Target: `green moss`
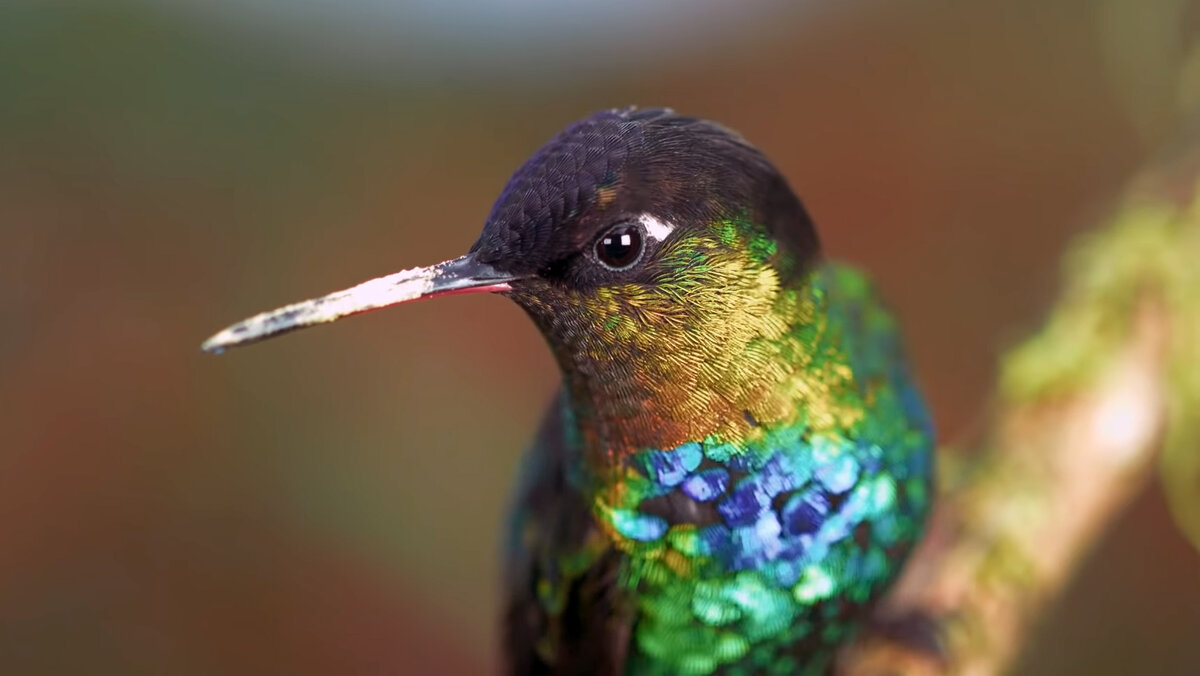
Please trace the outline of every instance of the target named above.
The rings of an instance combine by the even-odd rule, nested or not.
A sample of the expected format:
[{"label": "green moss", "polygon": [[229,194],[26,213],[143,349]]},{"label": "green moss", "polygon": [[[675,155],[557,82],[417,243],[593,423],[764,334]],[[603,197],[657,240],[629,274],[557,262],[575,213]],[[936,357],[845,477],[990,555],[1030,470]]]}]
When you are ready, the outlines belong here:
[{"label": "green moss", "polygon": [[1115,214],[1109,227],[1085,237],[1068,254],[1065,267],[1066,288],[1043,331],[1004,358],[1001,375],[1001,394],[1013,404],[1065,396],[1087,389],[1133,335],[1138,307],[1150,296],[1164,309],[1170,334],[1166,393],[1169,418],[1159,472],[1176,520],[1194,544],[1200,548],[1200,198],[1183,206],[1144,196],[1132,200]]}]

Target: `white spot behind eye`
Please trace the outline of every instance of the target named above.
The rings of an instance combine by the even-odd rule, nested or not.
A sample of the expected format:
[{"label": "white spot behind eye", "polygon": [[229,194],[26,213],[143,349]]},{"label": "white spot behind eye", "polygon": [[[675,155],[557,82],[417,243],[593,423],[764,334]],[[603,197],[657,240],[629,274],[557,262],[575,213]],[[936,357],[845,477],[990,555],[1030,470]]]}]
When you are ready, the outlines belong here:
[{"label": "white spot behind eye", "polygon": [[662,221],[650,214],[646,213],[639,216],[638,220],[644,227],[648,235],[655,240],[660,242],[666,239],[676,227],[674,224]]}]

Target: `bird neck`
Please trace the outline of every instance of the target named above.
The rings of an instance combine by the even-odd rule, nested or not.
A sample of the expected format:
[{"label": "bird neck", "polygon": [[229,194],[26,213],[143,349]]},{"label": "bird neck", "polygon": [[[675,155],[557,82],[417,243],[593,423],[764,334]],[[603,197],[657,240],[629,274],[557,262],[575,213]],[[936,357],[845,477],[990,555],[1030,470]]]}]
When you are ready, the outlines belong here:
[{"label": "bird neck", "polygon": [[[560,343],[555,351],[563,369],[566,394],[577,439],[580,475],[597,488],[622,484],[631,463],[646,452],[675,449],[690,443],[729,444],[735,450],[749,447],[774,431],[802,424],[816,433],[842,434],[861,418],[863,409],[844,395],[855,390],[854,374],[845,358],[843,312],[829,312],[831,273],[827,266],[818,266],[786,283],[773,265],[747,264],[745,257],[708,256],[709,279],[689,289],[688,315],[669,319],[646,302],[641,312],[657,319],[652,329],[624,340],[634,349],[623,350],[610,344]],[[626,289],[619,294],[626,298],[634,291]]]},{"label": "bird neck", "polygon": [[634,455],[650,450],[672,449],[689,442],[721,441],[743,446],[804,414],[810,429],[844,429],[863,413],[834,392],[854,390],[854,376],[844,358],[834,358],[843,333],[828,311],[831,267],[814,261],[800,261],[751,218],[733,216],[671,239],[657,255],[659,264],[653,283],[627,283],[578,292],[567,285],[542,286],[534,294],[515,289],[512,295],[540,327],[560,366],[577,441],[580,472],[605,485],[617,483]]},{"label": "bird neck", "polygon": [[686,443],[712,438],[744,440],[754,435],[757,429],[783,421],[795,412],[795,393],[789,382],[798,369],[812,361],[811,346],[792,339],[800,326],[817,318],[811,276],[786,289],[772,270],[763,269],[738,278],[747,291],[721,312],[701,310],[677,322],[665,320],[656,325],[636,351],[606,359],[590,359],[574,350],[559,350],[566,392],[573,410],[585,458],[595,469],[615,469],[629,456],[649,449],[671,449]]},{"label": "bird neck", "polygon": [[863,421],[865,406],[857,378],[870,374],[856,372],[854,326],[861,277],[841,267],[821,265],[790,284],[779,284],[776,274],[761,277],[762,293],[749,295],[737,316],[701,328],[718,335],[715,340],[685,340],[686,327],[679,327],[665,358],[608,364],[602,369],[564,369],[568,480],[590,498],[597,519],[613,541],[631,545],[657,536],[667,521],[646,511],[644,501],[685,480],[696,491],[724,489],[721,483],[749,466],[767,466],[778,451],[795,453],[801,438],[835,440],[852,438]]}]

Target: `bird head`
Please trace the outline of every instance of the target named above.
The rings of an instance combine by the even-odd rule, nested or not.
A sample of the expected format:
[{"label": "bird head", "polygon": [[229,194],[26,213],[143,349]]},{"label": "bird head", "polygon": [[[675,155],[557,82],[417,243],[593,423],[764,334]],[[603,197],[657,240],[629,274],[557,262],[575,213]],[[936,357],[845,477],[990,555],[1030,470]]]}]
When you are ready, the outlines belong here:
[{"label": "bird head", "polygon": [[547,143],[515,172],[493,207],[475,244],[459,258],[378,278],[343,291],[257,315],[215,335],[202,346],[212,353],[299,328],[404,302],[458,293],[491,292],[507,295],[525,309],[541,329],[562,368],[568,393],[597,442],[608,447],[669,447],[721,424],[745,425],[773,412],[751,410],[766,400],[753,396],[785,376],[758,346],[787,331],[779,309],[804,302],[794,290],[820,258],[814,226],[786,181],[765,157],[739,135],[719,125],[666,110],[629,108],[601,112],[572,124]]}]

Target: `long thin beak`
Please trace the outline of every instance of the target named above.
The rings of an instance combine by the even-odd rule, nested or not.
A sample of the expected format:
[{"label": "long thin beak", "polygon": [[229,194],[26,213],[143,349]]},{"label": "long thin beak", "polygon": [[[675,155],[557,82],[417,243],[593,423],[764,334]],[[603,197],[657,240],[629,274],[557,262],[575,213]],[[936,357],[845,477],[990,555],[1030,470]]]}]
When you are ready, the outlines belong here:
[{"label": "long thin beak", "polygon": [[218,354],[228,348],[247,344],[301,328],[334,321],[343,317],[417,300],[452,294],[504,292],[510,290],[514,277],[476,260],[469,254],[462,257],[427,267],[413,268],[364,282],[354,287],[259,314],[220,331],[202,344],[202,351]]}]

